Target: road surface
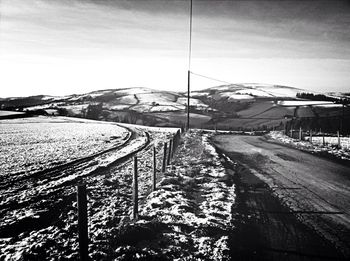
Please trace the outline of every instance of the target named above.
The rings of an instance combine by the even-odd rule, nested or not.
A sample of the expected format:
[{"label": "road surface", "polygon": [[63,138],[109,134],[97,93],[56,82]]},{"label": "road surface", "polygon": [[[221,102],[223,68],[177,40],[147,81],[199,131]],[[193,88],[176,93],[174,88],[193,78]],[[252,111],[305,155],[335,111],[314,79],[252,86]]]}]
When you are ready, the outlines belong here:
[{"label": "road surface", "polygon": [[253,136],[223,135],[219,135],[214,138],[215,144],[234,161],[245,167],[251,173],[268,185],[270,191],[285,205],[290,209],[292,214],[314,231],[334,244],[346,257],[350,257],[350,167],[336,163],[326,159],[272,142],[263,137]]}]

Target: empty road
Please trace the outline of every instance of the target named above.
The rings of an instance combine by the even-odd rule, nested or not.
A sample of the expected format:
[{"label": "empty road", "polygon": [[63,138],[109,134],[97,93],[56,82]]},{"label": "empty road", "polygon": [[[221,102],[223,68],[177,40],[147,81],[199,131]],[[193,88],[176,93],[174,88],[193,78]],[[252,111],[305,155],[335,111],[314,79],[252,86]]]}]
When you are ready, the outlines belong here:
[{"label": "empty road", "polygon": [[239,163],[268,185],[274,195],[278,197],[283,204],[287,206],[295,216],[305,224],[334,244],[346,257],[350,256],[350,167],[307,153],[275,143],[270,142],[263,137],[253,136],[223,135],[217,135],[214,139],[215,144],[234,161]]}]

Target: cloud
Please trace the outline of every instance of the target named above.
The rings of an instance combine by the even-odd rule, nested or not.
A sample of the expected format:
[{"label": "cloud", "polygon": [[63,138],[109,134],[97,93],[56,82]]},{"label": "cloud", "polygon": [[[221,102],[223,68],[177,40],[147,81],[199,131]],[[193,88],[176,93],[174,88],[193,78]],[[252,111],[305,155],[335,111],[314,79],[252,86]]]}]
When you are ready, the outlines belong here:
[{"label": "cloud", "polygon": [[[22,92],[25,85],[27,92],[44,93],[70,92],[137,85],[166,89],[186,89],[186,79],[189,28],[189,1],[136,0],[0,0],[0,69],[7,76],[2,78],[2,85],[6,86],[8,93]],[[286,84],[309,89],[348,88],[349,78],[346,73],[350,67],[350,5],[345,1],[236,1],[219,0],[213,1],[193,0],[193,65],[192,70],[230,81],[256,82],[263,81],[267,83]],[[199,82],[194,88],[207,87],[205,82]],[[20,79],[15,75],[26,75]]]},{"label": "cloud", "polygon": [[[182,19],[176,16],[154,16],[145,12],[114,8],[111,8],[107,5],[97,5],[91,2],[73,1],[13,1],[3,1],[2,21],[1,25],[3,48],[42,53],[49,52],[52,56],[56,52],[60,55],[66,51],[68,56],[87,48],[91,48],[92,52],[100,51],[101,53],[116,52],[124,53],[129,50],[131,52],[142,50],[154,52],[167,50],[177,52],[184,48],[186,32],[183,32]],[[89,55],[84,51],[82,55]]]}]

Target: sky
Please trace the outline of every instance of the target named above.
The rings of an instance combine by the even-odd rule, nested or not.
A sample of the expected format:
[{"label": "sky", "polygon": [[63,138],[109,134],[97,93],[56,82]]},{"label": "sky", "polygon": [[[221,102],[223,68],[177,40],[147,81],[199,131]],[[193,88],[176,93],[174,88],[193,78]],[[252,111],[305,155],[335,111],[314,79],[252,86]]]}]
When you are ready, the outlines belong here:
[{"label": "sky", "polygon": [[[186,91],[189,47],[189,0],[0,0],[0,97],[23,96],[42,94],[51,95],[62,95],[87,92],[100,89],[134,87],[139,86],[171,91]],[[350,2],[333,0],[327,1],[316,0],[304,1],[277,1],[193,0],[192,55],[190,70],[196,73],[232,83],[259,83],[285,85],[320,92],[341,91],[350,92]],[[222,84],[223,83],[191,75],[191,90],[197,90]]]}]

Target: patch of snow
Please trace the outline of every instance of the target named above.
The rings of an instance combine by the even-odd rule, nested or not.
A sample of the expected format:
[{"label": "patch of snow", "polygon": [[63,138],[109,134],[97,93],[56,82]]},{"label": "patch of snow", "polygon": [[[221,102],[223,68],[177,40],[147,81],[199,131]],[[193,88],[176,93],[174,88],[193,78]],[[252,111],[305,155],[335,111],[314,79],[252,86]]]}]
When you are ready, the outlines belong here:
[{"label": "patch of snow", "polygon": [[[267,136],[271,138],[287,144],[289,144],[303,150],[316,153],[322,152],[326,152],[339,158],[346,160],[350,160],[349,139],[348,137],[342,137],[341,139],[343,142],[341,148],[337,148],[336,144],[338,144],[337,138],[333,137],[325,137],[325,140],[328,140],[324,146],[323,143],[323,137],[312,136],[312,143],[309,142],[309,137],[305,137],[306,140],[301,141],[297,139],[290,138],[289,136],[284,135],[282,131],[271,131]],[[333,142],[336,140],[336,143]]]},{"label": "patch of snow", "polygon": [[[209,107],[208,105],[203,103],[201,100],[193,98],[190,98],[190,105],[193,106],[199,107],[201,108],[205,108]],[[183,105],[187,105],[187,97],[179,97],[177,100],[177,102]]]},{"label": "patch of snow", "polygon": [[186,108],[183,106],[181,107],[177,105],[178,106],[157,105],[159,106],[153,106],[148,110],[151,112],[159,112],[174,111],[183,110]]},{"label": "patch of snow", "polygon": [[230,101],[231,100],[250,100],[248,101],[255,100],[253,99],[255,98],[250,95],[244,94],[240,94],[229,92],[223,92],[219,94],[220,96],[224,97],[228,97]]},{"label": "patch of snow", "polygon": [[128,108],[132,105],[125,104],[113,105],[109,105],[107,104],[106,108],[110,109],[111,110],[123,110],[130,109]]},{"label": "patch of snow", "polygon": [[137,100],[134,95],[127,95],[116,99],[115,103],[120,104],[124,104],[133,105],[137,104],[138,101]]},{"label": "patch of snow", "polygon": [[313,105],[316,107],[333,108],[342,108],[343,105],[341,104],[324,104],[322,105]]},{"label": "patch of snow", "polygon": [[332,102],[324,101],[315,101],[297,100],[291,100],[287,101],[278,101],[277,104],[282,106],[286,106],[286,107],[290,106],[294,107],[295,106],[301,106],[318,105],[336,105]]},{"label": "patch of snow", "polygon": [[140,102],[140,104],[144,104],[151,105],[155,103],[161,105],[169,105],[167,106],[176,105],[178,104],[174,101],[176,99],[175,96],[171,96],[163,95],[159,93],[150,93],[148,94],[141,94],[137,95],[138,98]]},{"label": "patch of snow", "polygon": [[23,112],[10,111],[6,111],[0,110],[0,116],[4,116],[15,115],[20,115],[25,113]]},{"label": "patch of snow", "polygon": [[254,89],[242,89],[244,90],[239,90],[234,93],[239,94],[244,94],[256,97],[273,97],[275,96],[262,90]]},{"label": "patch of snow", "polygon": [[121,89],[114,91],[114,93],[119,94],[127,94],[132,95],[146,93],[150,93],[154,90],[144,87],[132,87],[128,88]]}]

